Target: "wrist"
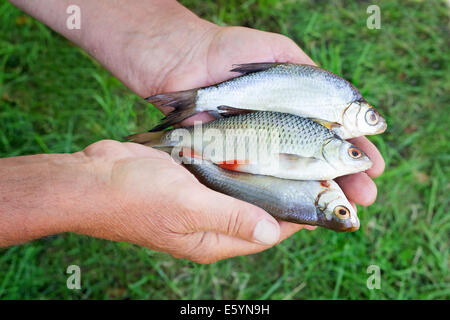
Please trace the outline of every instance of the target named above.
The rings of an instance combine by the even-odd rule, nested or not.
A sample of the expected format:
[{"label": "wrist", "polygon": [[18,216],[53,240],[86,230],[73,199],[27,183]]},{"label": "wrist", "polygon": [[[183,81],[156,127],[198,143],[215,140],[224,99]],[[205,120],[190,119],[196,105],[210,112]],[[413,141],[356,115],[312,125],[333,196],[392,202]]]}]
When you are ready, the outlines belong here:
[{"label": "wrist", "polygon": [[108,8],[109,12],[104,15],[101,27],[87,26],[89,31],[84,38],[82,46],[104,66],[134,92],[143,97],[164,91],[167,86],[167,73],[176,71],[177,66],[183,61],[194,55],[197,47],[220,27],[200,18],[176,1],[150,1],[139,1],[135,4],[124,7],[117,5],[112,8]]},{"label": "wrist", "polygon": [[[46,0],[44,5],[39,1],[17,0],[10,1],[84,49],[127,86],[139,95],[143,97],[163,91],[171,88],[170,83],[176,83],[176,79],[167,73],[176,73],[179,65],[188,64],[185,73],[190,71],[189,65],[195,62],[196,57],[206,56],[198,53],[199,50],[207,50],[207,42],[219,27],[198,17],[175,0],[118,0],[114,1],[106,0]],[[80,29],[69,29],[66,24],[68,16],[66,10],[71,4],[79,6],[80,12]]]},{"label": "wrist", "polygon": [[103,174],[93,171],[92,161],[81,153],[68,154],[39,155],[0,159],[0,192],[2,196],[0,204],[0,246],[16,244],[44,236],[65,232],[77,231],[86,217],[96,213],[94,208],[99,211],[101,201],[96,193],[99,189],[98,185],[103,181]]}]

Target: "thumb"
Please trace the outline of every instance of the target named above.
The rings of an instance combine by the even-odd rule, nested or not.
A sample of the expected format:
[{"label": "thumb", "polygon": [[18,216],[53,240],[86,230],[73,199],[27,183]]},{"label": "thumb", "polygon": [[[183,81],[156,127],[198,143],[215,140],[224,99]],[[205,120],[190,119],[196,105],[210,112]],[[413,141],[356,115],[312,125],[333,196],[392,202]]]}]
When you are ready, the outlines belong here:
[{"label": "thumb", "polygon": [[278,243],[280,236],[280,228],[279,224],[272,216],[262,209],[251,204],[211,190],[201,185],[201,191],[192,193],[195,194],[187,201],[191,209],[191,218],[198,231],[211,231],[239,238],[248,241],[265,245],[272,245]]}]

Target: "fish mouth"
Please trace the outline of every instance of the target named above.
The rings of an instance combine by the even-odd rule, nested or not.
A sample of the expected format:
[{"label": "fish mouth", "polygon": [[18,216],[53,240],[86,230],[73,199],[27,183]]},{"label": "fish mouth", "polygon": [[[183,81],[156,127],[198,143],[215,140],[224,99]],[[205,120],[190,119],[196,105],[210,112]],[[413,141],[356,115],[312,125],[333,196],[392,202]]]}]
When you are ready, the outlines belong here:
[{"label": "fish mouth", "polygon": [[353,232],[359,230],[359,224],[358,226],[354,226],[350,228],[343,230],[343,232]]},{"label": "fish mouth", "polygon": [[360,227],[360,223],[359,219],[356,214],[356,211],[352,217],[351,217],[350,221],[351,225],[342,232],[353,232],[359,229]]},{"label": "fish mouth", "polygon": [[356,221],[352,221],[352,222],[351,226],[350,226],[346,228],[342,229],[342,232],[353,232],[359,230],[360,226],[360,223],[358,218]]},{"label": "fish mouth", "polygon": [[317,224],[325,228],[333,230],[337,232],[353,232],[359,229],[360,228],[359,224],[357,225],[345,226],[340,223],[334,222],[333,224],[333,221],[328,221],[328,223],[320,224],[319,223]]},{"label": "fish mouth", "polygon": [[380,116],[381,117],[380,120],[379,128],[377,129],[376,134],[379,134],[384,132],[387,128],[387,123],[385,119]]},{"label": "fish mouth", "polygon": [[332,218],[331,219],[327,219],[323,211],[319,209],[316,210],[317,218],[317,225],[325,228],[333,230],[337,232],[352,232],[358,230],[360,227],[359,219],[354,217],[346,221],[337,221]]},{"label": "fish mouth", "polygon": [[353,223],[349,226],[343,225],[339,223],[336,223],[337,228],[332,230],[334,230],[340,232],[353,232],[359,230],[360,226],[359,220],[356,224],[353,224]]}]

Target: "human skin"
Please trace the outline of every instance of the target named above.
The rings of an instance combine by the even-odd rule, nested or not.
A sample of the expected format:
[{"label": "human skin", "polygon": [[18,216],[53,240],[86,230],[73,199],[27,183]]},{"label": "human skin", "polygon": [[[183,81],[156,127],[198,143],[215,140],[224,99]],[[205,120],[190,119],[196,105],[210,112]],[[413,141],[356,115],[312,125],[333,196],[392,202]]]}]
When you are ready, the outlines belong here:
[{"label": "human skin", "polygon": [[[0,159],[0,247],[21,243],[47,235],[65,232],[73,232],[116,241],[126,241],[201,263],[209,263],[229,257],[254,253],[267,249],[304,227],[299,225],[276,220],[265,211],[255,206],[208,189],[202,185],[183,167],[173,162],[167,154],[138,144],[104,140],[93,144],[82,151],[72,154],[37,155]],[[216,83],[237,75],[229,72],[233,64],[255,62],[285,62],[315,64],[294,42],[281,35],[240,27],[220,27],[199,18],[175,1],[167,0],[69,0],[46,0],[38,1],[12,0],[14,4],[35,17],[83,48],[132,90],[142,97],[164,92],[184,90]],[[367,153],[374,163],[373,167],[365,172],[336,179],[351,202],[369,206],[376,199],[376,187],[372,179],[381,174],[384,168],[384,161],[375,146],[363,136],[350,141]],[[70,30],[66,27],[67,7],[74,4],[81,8],[81,30]],[[183,121],[182,125],[191,124],[194,119],[211,120],[206,113]]]}]

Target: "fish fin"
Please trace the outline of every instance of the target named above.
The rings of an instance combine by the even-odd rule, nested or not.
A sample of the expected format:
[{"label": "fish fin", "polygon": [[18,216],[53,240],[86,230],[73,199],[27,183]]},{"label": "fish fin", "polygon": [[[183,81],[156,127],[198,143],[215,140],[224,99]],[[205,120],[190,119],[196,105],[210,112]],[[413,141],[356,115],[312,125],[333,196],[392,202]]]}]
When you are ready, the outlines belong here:
[{"label": "fish fin", "polygon": [[163,151],[170,154],[173,148],[173,146],[160,144],[163,136],[166,132],[167,131],[159,131],[157,132],[147,132],[139,133],[127,136],[126,139],[131,142],[137,143]]},{"label": "fish fin", "polygon": [[171,154],[174,147],[172,146],[155,145],[143,144],[145,145],[161,151],[165,152],[169,154]]},{"label": "fish fin", "polygon": [[281,63],[273,62],[264,62],[262,63],[256,63],[238,64],[234,64],[233,67],[235,67],[229,71],[233,72],[237,72],[243,74],[247,74],[255,72],[264,71],[272,67],[280,64]]},{"label": "fish fin", "polygon": [[329,181],[327,180],[320,180],[319,182],[322,187],[329,188],[331,185]]},{"label": "fish fin", "polygon": [[218,110],[208,110],[207,113],[216,119],[218,119],[222,118],[222,116],[219,112]]},{"label": "fish fin", "polygon": [[221,106],[217,107],[218,110],[220,115],[225,116],[230,116],[242,114],[251,113],[256,111],[254,110],[243,109],[226,106]]},{"label": "fish fin", "polygon": [[279,174],[282,175],[281,177],[289,179],[298,179],[295,173],[299,173],[301,176],[301,180],[330,180],[336,178],[336,171],[327,161],[320,159],[312,157],[303,157],[295,155],[289,154],[279,154],[279,163],[280,169]]},{"label": "fish fin", "polygon": [[180,151],[178,152],[178,156],[183,164],[183,165],[200,164],[198,165],[204,164],[205,159],[204,161],[202,154],[201,153],[197,153],[194,149],[187,147],[182,147]]},{"label": "fish fin", "polygon": [[300,159],[305,158],[303,157],[295,154],[285,153],[280,153],[279,156],[282,160],[289,161],[296,161]]},{"label": "fish fin", "polygon": [[198,88],[189,90],[168,93],[153,95],[144,99],[149,102],[158,108],[163,107],[173,107],[174,109],[163,118],[161,123],[150,130],[150,132],[160,131],[174,124],[178,123],[187,118],[199,112],[195,108],[196,97]]},{"label": "fish fin", "polygon": [[186,147],[182,147],[179,153],[179,156],[182,157],[194,159],[203,159],[203,156],[195,151],[194,149]]},{"label": "fish fin", "polygon": [[341,125],[335,122],[332,122],[320,119],[312,118],[311,119],[311,120],[320,124],[323,126],[324,126],[330,130],[334,129],[332,128],[340,127]]},{"label": "fish fin", "polygon": [[241,167],[249,164],[249,161],[247,160],[239,161],[241,160],[231,160],[233,161],[228,161],[218,162],[216,163],[219,168],[220,166],[220,168],[232,171],[238,171],[239,173]]},{"label": "fish fin", "polygon": [[316,162],[321,160],[311,157],[303,157],[298,155],[285,153],[280,153],[279,156],[280,163],[284,168],[288,169],[297,168],[300,166],[305,167],[309,166],[315,162]]},{"label": "fish fin", "polygon": [[159,145],[160,142],[162,137],[165,133],[165,131],[160,131],[156,132],[146,132],[134,134],[128,136],[125,138],[129,141],[146,145],[150,146],[154,146]]}]

